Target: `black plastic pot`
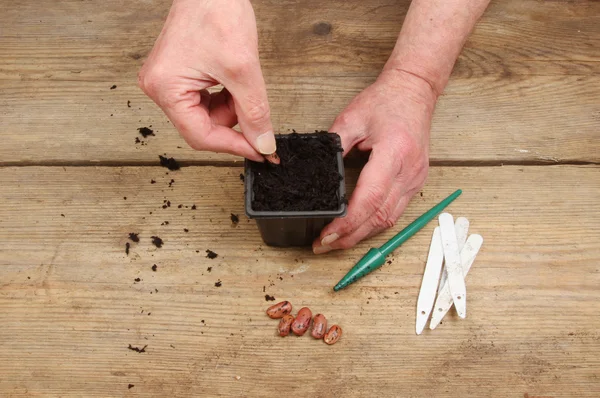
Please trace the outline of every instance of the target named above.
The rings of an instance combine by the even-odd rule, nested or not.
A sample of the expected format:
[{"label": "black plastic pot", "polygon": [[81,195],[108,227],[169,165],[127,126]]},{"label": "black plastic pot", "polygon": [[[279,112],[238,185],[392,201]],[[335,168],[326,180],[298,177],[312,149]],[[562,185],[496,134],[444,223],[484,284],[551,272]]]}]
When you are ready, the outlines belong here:
[{"label": "black plastic pot", "polygon": [[[346,216],[347,207],[343,200],[338,209],[326,211],[256,211],[252,210],[254,176],[248,160],[245,160],[245,211],[248,218],[255,219],[263,240],[269,246],[287,247],[292,246],[306,246],[311,245],[314,239],[318,237],[323,228],[335,218]],[[342,152],[337,152],[337,161],[338,171],[342,177],[339,186],[339,197],[343,198],[345,194],[345,176]],[[284,134],[276,139],[287,139]],[[306,137],[310,134],[300,134]],[[339,135],[335,137],[339,141]]]}]

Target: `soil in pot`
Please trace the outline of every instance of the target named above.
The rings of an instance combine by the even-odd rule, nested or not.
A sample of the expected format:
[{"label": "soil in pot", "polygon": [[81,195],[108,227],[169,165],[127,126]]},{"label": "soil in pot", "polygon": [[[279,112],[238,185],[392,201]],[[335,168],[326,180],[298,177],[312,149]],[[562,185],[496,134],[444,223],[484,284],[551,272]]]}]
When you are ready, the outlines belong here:
[{"label": "soil in pot", "polygon": [[320,131],[310,135],[293,133],[285,137],[277,137],[277,152],[281,160],[280,165],[274,165],[268,162],[261,163],[251,162],[251,169],[254,175],[252,209],[256,211],[317,211],[338,210],[345,199],[339,196],[340,181],[344,178],[338,172],[337,154],[342,151],[337,134]]}]

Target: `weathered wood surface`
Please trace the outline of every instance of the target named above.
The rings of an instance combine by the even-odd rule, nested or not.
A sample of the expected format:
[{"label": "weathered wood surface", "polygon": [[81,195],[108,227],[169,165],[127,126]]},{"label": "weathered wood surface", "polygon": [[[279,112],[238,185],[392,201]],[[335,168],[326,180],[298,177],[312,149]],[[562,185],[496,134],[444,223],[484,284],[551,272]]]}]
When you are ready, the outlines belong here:
[{"label": "weathered wood surface", "polygon": [[[157,107],[136,88],[136,75],[166,16],[170,1],[74,1],[4,1],[0,21],[0,133],[2,137],[0,160],[3,164],[147,164],[157,161],[157,154],[166,152],[182,160],[199,162],[232,161],[235,157],[194,152],[185,145]],[[499,163],[538,162],[600,162],[600,150],[589,142],[597,141],[600,128],[600,52],[600,1],[494,1],[466,45],[457,65],[449,86],[439,103],[432,129],[431,159],[434,163],[465,162]],[[271,101],[274,126],[280,131],[326,129],[355,94],[374,80],[391,51],[409,3],[405,0],[335,1],[262,1],[254,2],[258,20],[262,61]],[[158,131],[146,146],[136,145],[137,128],[152,124]],[[322,21],[332,26],[328,34],[313,28]]]},{"label": "weathered wood surface", "polygon": [[[600,394],[600,320],[598,313],[600,274],[600,169],[596,166],[509,166],[501,167],[433,167],[426,188],[413,201],[395,229],[400,228],[458,186],[465,192],[448,210],[455,215],[469,217],[472,231],[484,235],[484,245],[467,280],[469,295],[467,320],[450,315],[436,331],[414,335],[414,311],[433,224],[427,227],[393,255],[392,262],[346,290],[333,294],[331,287],[370,245],[380,245],[392,231],[343,253],[315,257],[306,249],[274,249],[263,246],[254,223],[243,217],[243,187],[239,178],[240,168],[190,167],[165,175],[165,169],[152,167],[5,167],[0,174],[0,393],[1,397],[37,396],[274,396],[278,394],[329,397],[377,395],[387,397],[409,396],[596,397]],[[341,342],[330,347],[307,336],[280,338],[275,335],[276,322],[264,316],[266,294],[293,301],[297,309],[304,304],[345,328]],[[129,257],[123,252],[128,232],[139,232],[141,241],[132,245]],[[165,246],[157,250],[150,241],[152,235],[162,237]],[[240,225],[232,226],[229,213],[240,214]],[[220,254],[214,261],[205,257],[206,248]],[[128,345],[147,348],[143,354],[128,350]],[[164,199],[172,205],[163,210]]]}]

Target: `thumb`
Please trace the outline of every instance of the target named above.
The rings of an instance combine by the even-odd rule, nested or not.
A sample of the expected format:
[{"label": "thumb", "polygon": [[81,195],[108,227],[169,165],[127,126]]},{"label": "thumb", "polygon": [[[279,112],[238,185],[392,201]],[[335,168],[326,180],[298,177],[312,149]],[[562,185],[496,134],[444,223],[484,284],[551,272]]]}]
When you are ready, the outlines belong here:
[{"label": "thumb", "polygon": [[243,76],[240,76],[227,87],[233,97],[238,121],[243,134],[248,142],[260,153],[264,155],[268,155],[276,152],[276,143],[270,116],[270,111],[264,79],[258,62],[245,70]]}]

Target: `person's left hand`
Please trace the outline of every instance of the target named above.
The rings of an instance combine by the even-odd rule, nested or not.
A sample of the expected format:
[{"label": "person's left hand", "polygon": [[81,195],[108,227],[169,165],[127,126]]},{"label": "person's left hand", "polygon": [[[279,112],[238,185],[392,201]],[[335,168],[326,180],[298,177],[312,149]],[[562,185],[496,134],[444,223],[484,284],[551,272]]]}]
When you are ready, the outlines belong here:
[{"label": "person's left hand", "polygon": [[389,70],[383,72],[373,84],[357,95],[336,119],[330,130],[340,135],[345,156],[355,145],[361,151],[371,150],[370,158],[360,175],[355,189],[350,199],[346,217],[336,219],[324,228],[319,238],[313,242],[313,250],[316,255],[333,250],[350,248],[362,240],[393,226],[403,212],[413,195],[419,191],[427,178],[430,127],[437,96],[430,85],[418,76],[398,70]]}]

